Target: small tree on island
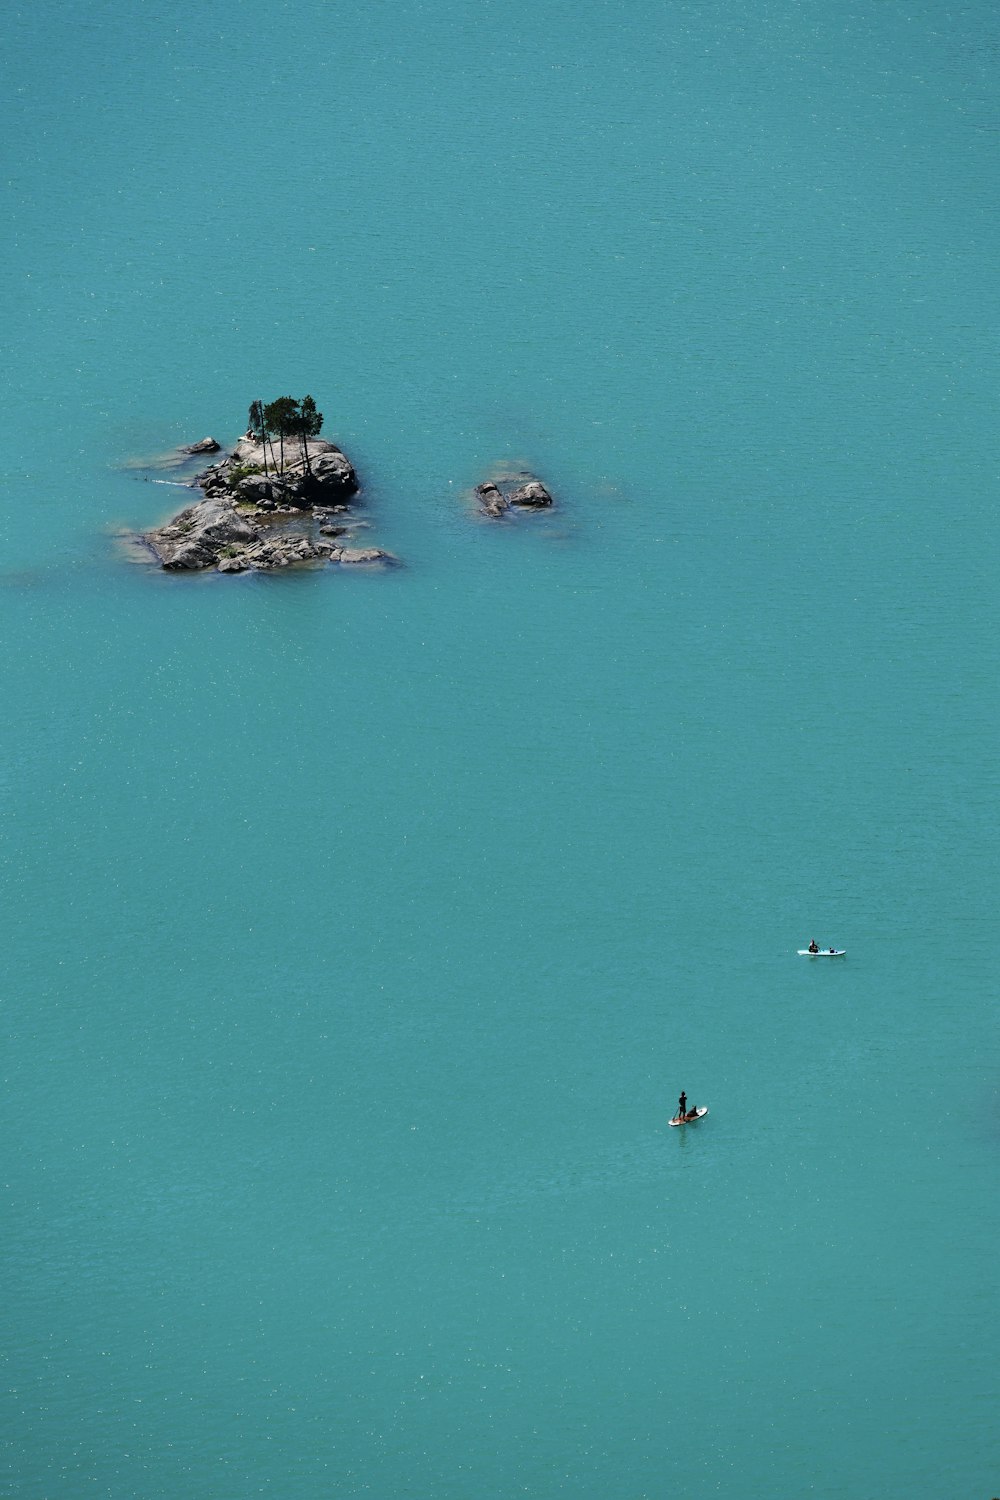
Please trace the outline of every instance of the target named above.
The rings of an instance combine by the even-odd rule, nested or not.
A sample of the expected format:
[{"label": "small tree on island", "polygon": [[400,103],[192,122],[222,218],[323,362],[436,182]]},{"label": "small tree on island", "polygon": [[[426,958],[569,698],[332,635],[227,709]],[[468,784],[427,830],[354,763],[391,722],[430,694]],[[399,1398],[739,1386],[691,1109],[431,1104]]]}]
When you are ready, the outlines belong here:
[{"label": "small tree on island", "polygon": [[262,447],[265,473],[268,474],[267,455],[268,432],[264,405],[262,401],[256,400],[250,405],[247,436]]},{"label": "small tree on island", "polygon": [[264,408],[264,418],[267,431],[279,437],[279,470],[283,472],[284,464],[283,452],[285,436],[291,436],[296,430],[296,424],[299,414],[299,403],[291,396],[284,396],[275,399]]},{"label": "small tree on island", "polygon": [[296,427],[301,440],[306,471],[311,475],[312,471],[308,450],[308,438],[318,436],[323,424],[323,415],[317,410],[315,400],[308,394],[299,404]]}]

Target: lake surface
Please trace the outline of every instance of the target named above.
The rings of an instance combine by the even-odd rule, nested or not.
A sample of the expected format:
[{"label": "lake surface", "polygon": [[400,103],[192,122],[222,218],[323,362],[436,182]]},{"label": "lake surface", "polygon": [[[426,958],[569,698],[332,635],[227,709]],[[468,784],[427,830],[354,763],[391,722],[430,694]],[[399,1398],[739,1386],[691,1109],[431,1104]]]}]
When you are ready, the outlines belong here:
[{"label": "lake surface", "polygon": [[[1000,1052],[994,956],[998,865],[997,211],[1000,27],[992,6],[762,0],[327,5],[54,3],[7,16],[3,71],[7,447],[0,540],[4,705],[0,778],[4,1358],[1,1493],[55,1500],[246,1500],[246,1496],[629,1500],[703,1494],[755,1500],[965,1500],[997,1493]],[[126,560],[115,532],[154,525],[189,498],[128,465],[209,433],[232,442],[253,399],[309,392],[359,469],[368,538],[405,560],[395,571],[175,578]],[[494,527],[475,518],[468,491],[502,464],[539,473],[559,498],[553,513]],[[691,1131],[667,1128],[681,1088],[711,1113]],[[795,957],[811,937],[849,950],[836,964]]]}]

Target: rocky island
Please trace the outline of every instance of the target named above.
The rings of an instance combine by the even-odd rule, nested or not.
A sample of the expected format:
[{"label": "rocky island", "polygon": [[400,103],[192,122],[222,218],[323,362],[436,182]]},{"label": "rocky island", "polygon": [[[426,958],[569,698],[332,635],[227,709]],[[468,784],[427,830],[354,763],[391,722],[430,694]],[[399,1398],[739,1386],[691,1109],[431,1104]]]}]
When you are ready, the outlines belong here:
[{"label": "rocky island", "polygon": [[[172,571],[215,571],[231,573],[334,564],[389,564],[398,560],[383,549],[353,545],[356,531],[369,525],[351,510],[359,491],[358,479],[350,460],[337,445],[318,436],[324,420],[311,397],[252,402],[247,432],[228,450],[211,436],[184,446],[156,461],[155,468],[192,470],[197,460],[215,459],[185,484],[201,491],[201,497],[160,526],[137,537],[163,568]],[[478,515],[489,521],[505,521],[517,515],[545,512],[555,506],[552,494],[530,470],[498,470],[474,488]]]},{"label": "rocky island", "polygon": [[[193,478],[192,486],[202,490],[202,498],[159,527],[141,536],[163,568],[174,571],[216,569],[221,572],[264,571],[299,565],[324,563],[355,564],[387,563],[396,560],[380,549],[349,546],[354,530],[362,523],[352,519],[348,507],[360,488],[354,468],[339,446],[318,437],[323,420],[310,396],[300,401],[285,396],[272,403],[253,402],[247,433],[226,456]],[[222,452],[216,440],[209,438],[180,450],[186,456]]]}]

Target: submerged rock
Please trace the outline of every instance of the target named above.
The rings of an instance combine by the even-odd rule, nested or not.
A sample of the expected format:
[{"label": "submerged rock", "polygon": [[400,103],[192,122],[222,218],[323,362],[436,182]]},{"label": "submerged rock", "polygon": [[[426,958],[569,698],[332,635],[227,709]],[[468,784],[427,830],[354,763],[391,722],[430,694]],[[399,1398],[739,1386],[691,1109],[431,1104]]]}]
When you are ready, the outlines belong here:
[{"label": "submerged rock", "polygon": [[331,560],[344,564],[394,563],[398,561],[393,554],[377,548],[346,549],[333,549],[331,553]]}]

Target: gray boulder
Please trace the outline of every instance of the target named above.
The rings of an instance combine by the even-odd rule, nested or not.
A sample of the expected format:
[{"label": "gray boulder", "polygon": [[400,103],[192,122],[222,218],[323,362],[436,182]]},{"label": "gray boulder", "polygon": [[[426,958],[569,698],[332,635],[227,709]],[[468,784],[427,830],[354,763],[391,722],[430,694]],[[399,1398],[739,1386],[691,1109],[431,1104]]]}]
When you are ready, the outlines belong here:
[{"label": "gray boulder", "polygon": [[258,504],[263,500],[274,500],[274,488],[271,480],[262,475],[251,475],[239,481],[235,487],[235,493],[241,501]]},{"label": "gray boulder", "polygon": [[528,483],[511,491],[507,497],[510,505],[525,508],[543,508],[552,506],[553,499],[550,493],[538,480],[528,482]]},{"label": "gray boulder", "polygon": [[322,503],[328,504],[336,498],[349,496],[357,491],[358,486],[354,469],[341,450],[331,449],[310,458],[311,476],[305,476],[307,480],[311,479],[310,489],[315,490],[317,485],[322,492]]},{"label": "gray boulder", "polygon": [[480,485],[476,487],[476,494],[483,513],[492,518],[500,518],[508,508],[508,502],[496,483],[491,481]]},{"label": "gray boulder", "polygon": [[232,500],[215,496],[206,498],[183,511],[165,526],[145,534],[144,539],[165,569],[188,570],[216,566],[225,548],[245,546],[257,540],[259,531],[235,510]]}]

